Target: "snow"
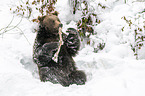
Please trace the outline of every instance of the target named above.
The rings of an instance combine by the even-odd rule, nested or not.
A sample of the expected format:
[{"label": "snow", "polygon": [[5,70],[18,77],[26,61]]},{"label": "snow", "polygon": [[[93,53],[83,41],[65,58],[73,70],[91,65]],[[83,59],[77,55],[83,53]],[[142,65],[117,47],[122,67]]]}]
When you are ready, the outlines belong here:
[{"label": "snow", "polygon": [[[76,85],[72,85],[68,87],[63,87],[59,84],[53,84],[50,82],[40,82],[37,67],[32,61],[33,45],[36,34],[33,30],[38,25],[31,22],[26,19],[22,19],[22,21],[18,27],[5,33],[0,35],[0,96],[145,96],[145,59],[145,45],[139,51],[139,60],[136,59],[130,45],[134,42],[133,33],[134,25],[131,30],[127,23],[121,18],[125,16],[129,20],[131,19],[134,24],[138,24],[139,26],[143,26],[145,19],[145,13],[139,14],[141,12],[145,9],[145,0],[138,0],[140,2],[135,2],[136,0],[126,0],[128,4],[125,4],[123,0],[88,0],[93,8],[95,8],[94,12],[98,13],[98,17],[101,21],[101,23],[94,27],[96,35],[91,36],[91,40],[97,44],[99,42],[106,42],[105,48],[97,53],[93,52],[96,45],[91,42],[91,45],[82,44],[83,46],[78,55],[74,59],[78,68],[79,69],[84,70],[87,75],[87,81],[85,85],[78,86]],[[17,4],[16,0],[2,0],[0,4],[0,29],[0,33],[4,33],[4,30],[10,30],[5,28],[9,25],[10,27],[17,25],[21,21],[21,17],[13,15],[9,10],[11,6]],[[76,28],[75,22],[80,18],[81,14],[82,13],[78,11],[75,16],[71,14],[71,3],[67,0],[57,0],[56,9],[60,12],[59,17],[63,24],[63,32],[69,27]],[[95,7],[99,3],[107,7],[106,9],[102,9],[99,7]],[[142,15],[140,19],[133,19],[138,17],[138,15]],[[124,31],[122,32],[121,30],[124,26]],[[10,23],[13,18],[13,21],[10,25]]]}]

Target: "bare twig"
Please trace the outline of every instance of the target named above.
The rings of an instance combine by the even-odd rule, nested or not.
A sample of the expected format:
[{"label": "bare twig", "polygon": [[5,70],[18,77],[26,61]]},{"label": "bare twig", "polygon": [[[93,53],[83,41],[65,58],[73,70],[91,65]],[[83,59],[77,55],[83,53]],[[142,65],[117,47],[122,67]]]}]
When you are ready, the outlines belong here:
[{"label": "bare twig", "polygon": [[6,30],[2,33],[5,33],[16,28],[22,21],[23,17],[22,17],[20,21],[17,23],[19,24],[17,24],[12,28],[8,30]]},{"label": "bare twig", "polygon": [[24,33],[20,28],[16,26],[16,28],[20,30],[23,35],[29,44],[30,46],[31,44],[28,39]]},{"label": "bare twig", "polygon": [[[9,27],[13,21],[14,19],[14,14],[13,17],[11,21],[10,22],[7,27],[5,27],[3,32],[2,35],[3,38],[3,33],[6,33],[4,32],[8,29],[6,28],[10,28]],[[0,30],[1,31],[3,28]],[[0,33],[0,35],[1,35],[1,34]]]},{"label": "bare twig", "polygon": [[[5,28],[0,29],[0,31],[5,30],[1,33],[0,32],[0,36],[1,34],[2,36],[3,39],[3,34],[8,32],[9,31],[10,31],[16,28],[21,31],[19,32],[22,33],[25,38],[30,45],[31,45],[28,39],[25,35],[24,32],[17,26],[22,22],[23,16],[21,19],[15,26],[10,26],[14,19],[14,15],[12,19],[8,25],[9,26],[3,27]],[[12,28],[10,29],[7,28]],[[7,31],[7,29],[8,29],[8,30]]]}]

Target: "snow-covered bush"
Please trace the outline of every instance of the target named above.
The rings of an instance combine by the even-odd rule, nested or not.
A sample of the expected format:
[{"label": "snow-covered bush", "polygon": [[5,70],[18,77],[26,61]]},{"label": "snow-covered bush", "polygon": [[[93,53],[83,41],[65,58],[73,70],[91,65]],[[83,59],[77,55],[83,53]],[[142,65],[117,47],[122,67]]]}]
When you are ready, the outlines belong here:
[{"label": "snow-covered bush", "polygon": [[10,11],[11,9],[13,13],[18,15],[20,16],[24,16],[22,17],[28,18],[32,17],[31,19],[33,18],[32,22],[33,20],[33,22],[36,21],[36,17],[34,18],[33,16],[35,13],[36,12],[38,16],[38,13],[43,16],[44,15],[50,14],[50,13],[55,11],[55,9],[54,4],[58,1],[56,0],[34,0],[30,1],[32,0],[27,0],[23,2],[23,1],[20,0],[18,5],[17,6],[16,4],[14,8],[10,8]]},{"label": "snow-covered bush", "polygon": [[[94,13],[90,11],[89,7],[88,2],[84,1],[81,3],[83,4],[82,7],[81,12],[82,10],[82,16],[78,22],[77,25],[79,33],[81,37],[88,37],[94,33],[94,31],[93,27],[96,22],[97,24],[97,15]],[[88,34],[85,33],[88,32]],[[89,43],[89,42],[90,41],[86,42]]]},{"label": "snow-covered bush", "polygon": [[[94,44],[94,41],[91,41],[93,39],[89,38],[91,37],[97,32],[93,32],[96,30],[94,30],[95,26],[97,26],[100,22],[100,21],[97,16],[98,11],[97,10],[96,8],[101,8],[102,10],[106,10],[104,9],[108,6],[104,6],[104,4],[102,2],[98,1],[95,2],[96,6],[94,6],[94,0],[69,0],[71,1],[71,5],[73,10],[72,11],[73,14],[76,14],[78,11],[81,12],[81,17],[77,22],[77,27],[79,34],[81,38],[81,41],[85,42],[85,43],[90,45],[94,47],[94,52],[98,52],[98,51],[103,49],[105,45],[105,43],[100,42],[101,41],[100,39],[102,38],[96,38],[100,41],[98,42],[97,40],[97,43]],[[105,0],[104,2],[106,2]],[[93,44],[91,43],[93,42]]]},{"label": "snow-covered bush", "polygon": [[135,56],[136,56],[136,59],[138,59],[139,55],[138,51],[143,47],[145,47],[145,16],[144,11],[138,13],[134,16],[128,17],[126,17],[125,16],[121,18],[126,21],[126,25],[121,29],[124,37],[124,42],[130,43],[130,45],[133,51]]}]

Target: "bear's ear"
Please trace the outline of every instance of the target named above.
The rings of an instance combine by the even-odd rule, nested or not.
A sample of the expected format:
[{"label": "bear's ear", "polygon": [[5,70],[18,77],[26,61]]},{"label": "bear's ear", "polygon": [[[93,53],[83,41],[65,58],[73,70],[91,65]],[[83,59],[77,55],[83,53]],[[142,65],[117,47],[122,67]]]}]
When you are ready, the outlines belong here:
[{"label": "bear's ear", "polygon": [[58,16],[59,13],[56,11],[53,13],[51,14]]},{"label": "bear's ear", "polygon": [[43,21],[46,16],[38,16],[38,20],[39,22]]}]

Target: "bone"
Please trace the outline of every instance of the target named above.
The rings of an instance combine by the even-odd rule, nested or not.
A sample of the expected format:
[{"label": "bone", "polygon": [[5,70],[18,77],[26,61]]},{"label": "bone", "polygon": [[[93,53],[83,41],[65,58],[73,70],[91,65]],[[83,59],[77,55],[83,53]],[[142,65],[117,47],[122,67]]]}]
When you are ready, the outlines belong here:
[{"label": "bone", "polygon": [[58,55],[60,51],[60,49],[63,44],[62,32],[62,28],[60,26],[59,29],[59,46],[57,52],[55,53],[53,58],[52,58],[57,64],[58,60]]}]

